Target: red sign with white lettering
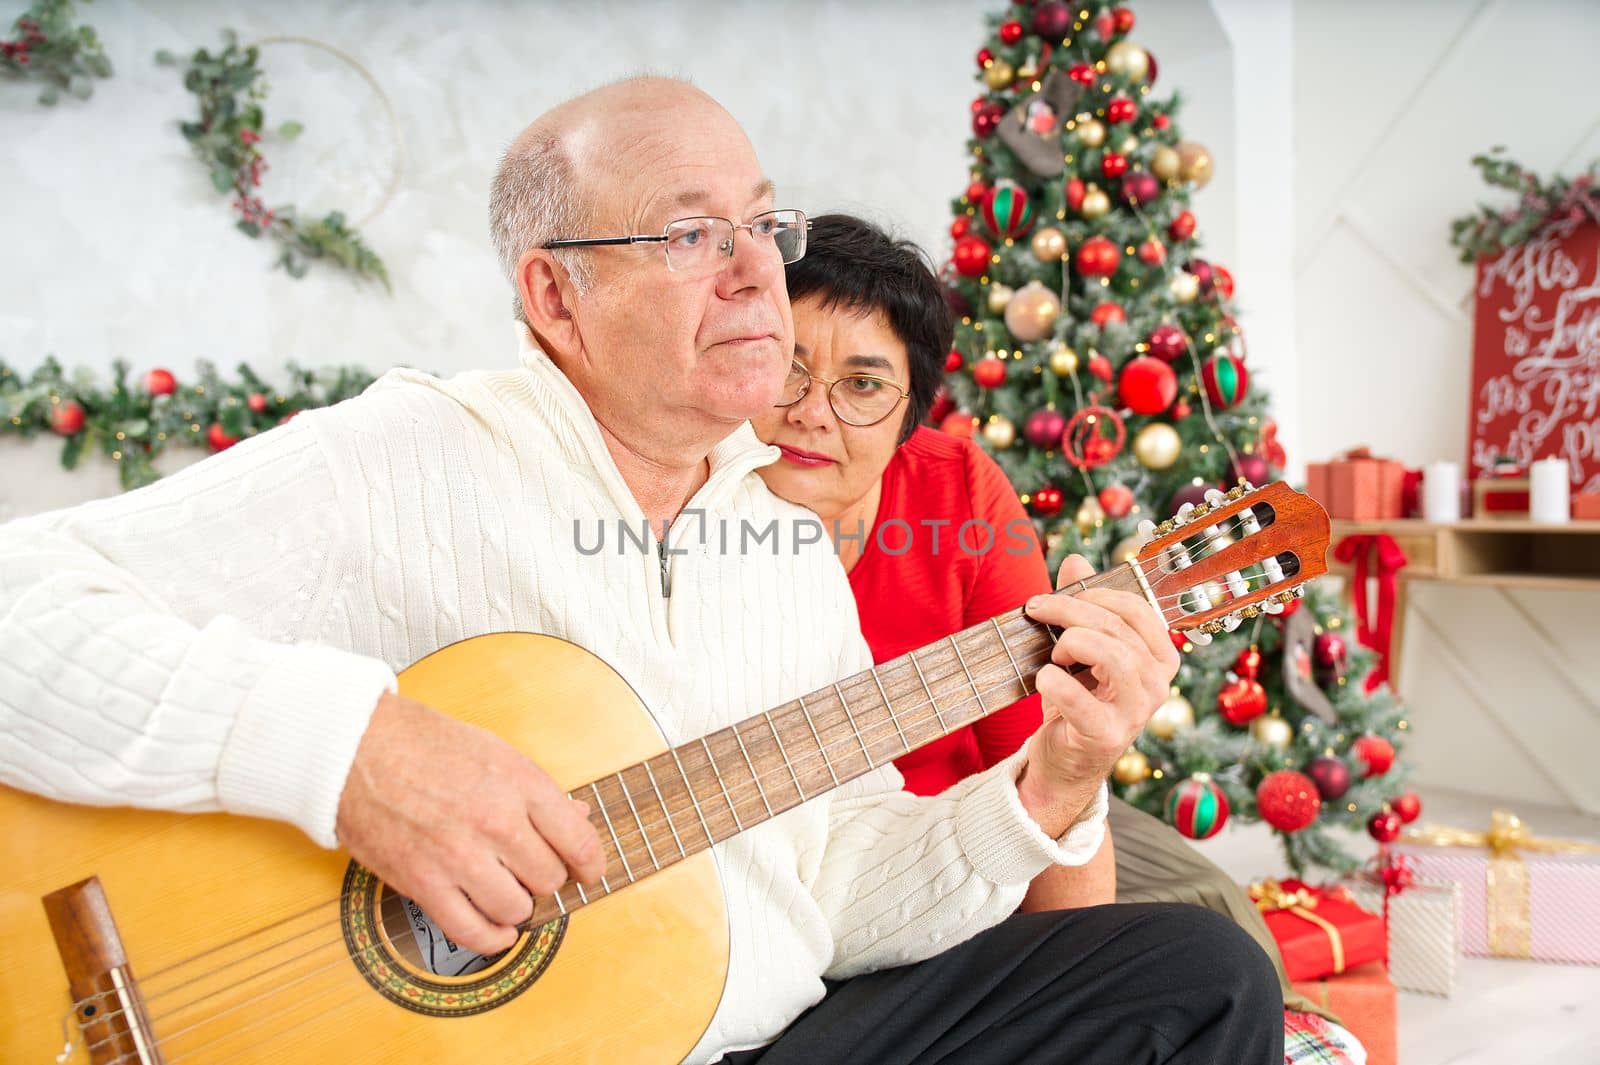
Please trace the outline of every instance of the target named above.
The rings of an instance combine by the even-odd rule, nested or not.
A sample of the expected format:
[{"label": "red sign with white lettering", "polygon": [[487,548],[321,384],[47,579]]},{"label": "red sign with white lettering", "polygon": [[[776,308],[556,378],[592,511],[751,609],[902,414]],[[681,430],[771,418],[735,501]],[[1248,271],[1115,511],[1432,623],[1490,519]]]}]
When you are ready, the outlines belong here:
[{"label": "red sign with white lettering", "polygon": [[1498,456],[1511,455],[1525,464],[1539,458],[1562,457],[1570,462],[1573,492],[1600,490],[1600,225],[1566,218],[1543,229],[1527,242],[1477,264],[1472,406],[1468,468],[1473,478],[1487,475]]}]

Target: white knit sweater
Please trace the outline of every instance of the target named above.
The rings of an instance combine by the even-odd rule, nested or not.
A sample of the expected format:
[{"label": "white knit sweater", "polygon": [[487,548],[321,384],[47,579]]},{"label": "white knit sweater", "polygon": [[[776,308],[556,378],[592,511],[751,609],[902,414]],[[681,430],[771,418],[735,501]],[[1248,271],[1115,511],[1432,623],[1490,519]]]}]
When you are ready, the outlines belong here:
[{"label": "white knit sweater", "polygon": [[[643,698],[671,743],[687,741],[869,666],[846,577],[826,545],[727,555],[694,545],[670,560],[670,597],[664,597],[655,551],[615,550],[617,518],[637,531],[645,518],[625,485],[580,394],[522,330],[522,369],[464,374],[448,380],[394,370],[360,398],[309,414],[135,493],[0,526],[0,780],[66,801],[264,815],[296,823],[322,846],[335,846],[333,824],[343,781],[376,700],[407,665],[460,638],[507,630],[549,632],[606,658]],[[911,797],[887,768],[717,846],[731,929],[731,970],[722,1002],[692,1061],[767,1042],[824,992],[821,980],[926,958],[996,923],[1016,908],[1030,879],[1050,863],[1082,864],[1097,850],[1103,833],[1104,795],[1059,842],[1048,838],[1022,809],[1015,786],[1021,754],[933,799]],[[777,457],[746,425],[714,448],[709,479],[689,506],[782,529],[808,513],[773,496],[753,470]],[[574,547],[574,520],[592,545],[597,520],[610,522],[608,550],[586,555]]]}]

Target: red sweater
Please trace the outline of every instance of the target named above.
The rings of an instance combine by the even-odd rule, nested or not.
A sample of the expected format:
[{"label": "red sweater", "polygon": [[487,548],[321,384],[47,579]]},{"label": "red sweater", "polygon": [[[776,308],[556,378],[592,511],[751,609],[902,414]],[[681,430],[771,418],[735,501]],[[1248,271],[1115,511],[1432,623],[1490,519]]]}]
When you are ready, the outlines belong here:
[{"label": "red sweater", "polygon": [[[864,634],[876,662],[880,663],[1019,606],[1033,595],[1051,590],[1046,563],[1030,522],[1003,470],[975,443],[921,426],[892,458],[884,473],[878,512],[861,557],[849,575]],[[910,792],[934,795],[967,776],[995,764],[1019,748],[1041,723],[1040,698],[1035,694],[896,761]],[[992,546],[982,552],[987,536],[982,525],[969,526],[958,544],[957,535],[967,521],[983,522],[993,529]],[[948,522],[929,528],[922,522]]]}]

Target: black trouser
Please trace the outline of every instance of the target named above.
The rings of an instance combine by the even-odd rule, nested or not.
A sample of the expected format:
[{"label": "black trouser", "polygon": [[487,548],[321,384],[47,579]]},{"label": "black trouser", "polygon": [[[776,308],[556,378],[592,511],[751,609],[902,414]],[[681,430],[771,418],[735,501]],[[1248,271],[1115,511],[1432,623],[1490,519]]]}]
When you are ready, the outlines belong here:
[{"label": "black trouser", "polygon": [[1182,904],[1129,904],[1017,915],[930,960],[829,983],[826,997],[797,1019],[772,1045],[725,1056],[722,1065],[804,1065],[921,1063],[1035,1065],[1141,1065],[1158,1062],[1191,1065],[1282,1065],[1284,1049],[1282,1000],[1274,967],[1260,947],[1234,923],[1208,910]]}]

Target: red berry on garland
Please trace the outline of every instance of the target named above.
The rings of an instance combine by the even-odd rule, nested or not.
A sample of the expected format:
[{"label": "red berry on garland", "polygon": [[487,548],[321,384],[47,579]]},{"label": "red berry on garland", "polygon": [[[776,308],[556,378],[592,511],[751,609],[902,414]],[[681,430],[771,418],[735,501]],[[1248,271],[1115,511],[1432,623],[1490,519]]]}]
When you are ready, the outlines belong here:
[{"label": "red berry on garland", "polygon": [[1267,695],[1259,680],[1239,678],[1224,683],[1218,693],[1218,708],[1223,717],[1235,726],[1243,726],[1264,712],[1267,706]]},{"label": "red berry on garland", "polygon": [[1086,276],[1109,276],[1115,273],[1121,261],[1121,252],[1115,243],[1102,236],[1094,236],[1080,244],[1076,256],[1077,271]]},{"label": "red berry on garland", "polygon": [[1113,379],[1113,370],[1109,359],[1099,352],[1093,352],[1089,360],[1088,367],[1090,374],[1108,385]]},{"label": "red berry on garland", "polygon": [[213,451],[221,451],[236,444],[239,438],[228,435],[219,422],[213,422],[207,432],[207,440]]},{"label": "red berry on garland", "polygon": [[1321,809],[1321,799],[1313,780],[1301,773],[1291,770],[1280,770],[1268,774],[1257,787],[1256,794],[1259,811],[1263,820],[1281,831],[1288,832],[1300,831],[1314,823]]},{"label": "red berry on garland", "polygon": [[1087,188],[1084,182],[1075,177],[1068,180],[1065,186],[1065,201],[1068,209],[1074,213],[1078,213],[1086,197]]},{"label": "red berry on garland", "polygon": [[1111,322],[1126,323],[1126,314],[1119,304],[1110,301],[1100,303],[1091,311],[1090,319],[1093,324],[1102,328]]},{"label": "red berry on garland", "polygon": [[[980,204],[987,197],[990,187],[980,180],[974,180],[969,185],[964,194],[965,199],[973,206]],[[975,101],[975,103],[982,103],[982,101]],[[974,108],[975,112],[981,108]]]},{"label": "red berry on garland", "polygon": [[63,436],[72,436],[81,431],[86,423],[86,413],[81,404],[73,399],[53,405],[50,417],[50,428],[56,433]]},{"label": "red berry on garland", "polygon": [[992,254],[992,248],[980,237],[972,233],[958,239],[954,247],[952,261],[957,271],[965,277],[980,277],[988,268]]},{"label": "red berry on garland", "polygon": [[1188,341],[1185,333],[1179,326],[1169,323],[1163,323],[1155,328],[1146,339],[1147,346],[1151,355],[1168,363],[1174,362],[1186,353]]},{"label": "red berry on garland", "polygon": [[976,56],[976,64],[981,69],[994,61],[994,53],[986,47],[979,50]]},{"label": "red berry on garland", "polygon": [[1167,363],[1149,356],[1137,356],[1124,367],[1118,382],[1118,396],[1121,403],[1137,414],[1146,415],[1158,414],[1167,409],[1176,397],[1178,385],[1175,373]]},{"label": "red berry on garland", "polygon": [[1186,210],[1179,213],[1168,226],[1169,237],[1177,242],[1189,239],[1194,233],[1196,226],[1196,221],[1192,212]]},{"label": "red berry on garland", "polygon": [[955,411],[944,417],[939,424],[940,430],[950,435],[966,439],[972,439],[979,420],[969,413],[964,411]]},{"label": "red berry on garland", "polygon": [[1173,787],[1167,795],[1164,806],[1166,820],[1187,838],[1199,840],[1209,838],[1221,831],[1229,816],[1229,806],[1225,793],[1207,773],[1197,773]]},{"label": "red berry on garland", "polygon": [[1346,762],[1339,758],[1329,755],[1321,755],[1311,760],[1307,766],[1307,773],[1316,785],[1319,793],[1324,800],[1331,801],[1341,798],[1349,789],[1351,782],[1351,772]]},{"label": "red berry on garland", "polygon": [[1229,408],[1241,402],[1248,393],[1249,374],[1242,360],[1232,352],[1218,351],[1202,365],[1201,376],[1207,395],[1213,404],[1222,408]]},{"label": "red berry on garland", "polygon": [[1102,171],[1107,178],[1117,178],[1127,172],[1128,164],[1126,157],[1118,153],[1112,152],[1104,156],[1102,162]]},{"label": "red berry on garland", "polygon": [[981,139],[986,139],[994,133],[1004,116],[1004,107],[996,101],[988,101],[972,117],[972,128],[975,135]]},{"label": "red berry on garland", "polygon": [[266,396],[260,393],[252,393],[247,398],[247,408],[254,413],[259,414],[263,413],[267,410],[268,402]]},{"label": "red berry on garland", "polygon": [[1133,171],[1123,177],[1121,189],[1123,199],[1128,203],[1135,206],[1141,206],[1155,200],[1160,195],[1160,183],[1153,175],[1145,171]]},{"label": "red berry on garland", "polygon": [[1070,31],[1072,23],[1072,13],[1066,4],[1058,0],[1046,0],[1035,7],[1032,22],[1032,27],[1035,33],[1048,40],[1060,40]]},{"label": "red berry on garland", "polygon": [[958,239],[968,234],[971,227],[971,218],[966,215],[959,215],[951,223],[949,232],[952,239]]},{"label": "red berry on garland", "polygon": [[1363,766],[1362,776],[1368,778],[1381,775],[1387,772],[1393,764],[1396,752],[1392,744],[1381,736],[1367,735],[1359,738],[1353,743],[1351,749]]},{"label": "red berry on garland", "polygon": [[145,387],[148,394],[152,396],[161,396],[172,395],[176,390],[176,383],[174,375],[168,370],[161,368],[149,370],[145,379]]},{"label": "red berry on garland", "polygon": [[1368,832],[1376,840],[1381,843],[1389,843],[1398,838],[1401,832],[1403,823],[1400,815],[1391,809],[1387,809],[1374,815],[1368,822]]},{"label": "red berry on garland", "polygon": [[1095,72],[1091,65],[1079,63],[1072,66],[1068,71],[1068,76],[1071,80],[1087,87],[1092,86],[1097,78]]},{"label": "red berry on garland", "polygon": [[1117,97],[1107,103],[1106,114],[1107,121],[1112,124],[1120,124],[1133,121],[1137,117],[1138,109],[1133,100],[1125,97]]},{"label": "red berry on garland", "polygon": [[1046,408],[1034,412],[1028,416],[1024,423],[1023,435],[1030,445],[1041,450],[1057,449],[1061,444],[1061,438],[1067,423],[1065,415],[1054,409]]},{"label": "red berry on garland", "polygon": [[1390,804],[1394,812],[1398,814],[1403,823],[1409,824],[1417,820],[1421,812],[1421,801],[1415,792],[1407,792],[1393,800]]},{"label": "red berry on garland", "polygon": [[1033,226],[1033,210],[1028,193],[1020,186],[1011,180],[1001,180],[986,196],[980,208],[980,215],[990,232],[999,239],[1020,237]]},{"label": "red berry on garland", "polygon": [[999,27],[998,34],[1002,42],[1008,45],[1015,44],[1024,34],[1025,30],[1020,22],[1013,20],[1008,20]]},{"label": "red berry on garland", "polygon": [[1145,240],[1138,246],[1137,255],[1141,262],[1152,266],[1159,265],[1165,261],[1166,255],[1166,250],[1162,242],[1152,237]]},{"label": "red berry on garland", "polygon": [[[1166,131],[1170,126],[1170,117],[1165,114],[1158,114],[1152,121],[1153,127],[1159,131]],[[1154,57],[1152,54],[1150,57],[1150,71],[1147,82],[1153,84],[1156,79]]]},{"label": "red berry on garland", "polygon": [[1034,492],[1031,499],[1031,503],[1036,513],[1044,517],[1053,517],[1059,514],[1064,504],[1064,496],[1060,489],[1053,486],[1046,485],[1041,487]]},{"label": "red berry on garland", "polygon": [[1098,494],[1098,501],[1108,517],[1114,519],[1119,519],[1131,512],[1135,499],[1133,491],[1123,484],[1114,484],[1102,489]]},{"label": "red berry on garland", "polygon": [[1135,25],[1135,15],[1129,8],[1119,6],[1113,8],[1111,13],[1113,18],[1115,31],[1120,34],[1128,34]]},{"label": "red berry on garland", "polygon": [[952,350],[947,353],[945,365],[945,372],[950,373],[958,371],[964,366],[964,360],[962,354],[958,351]]},{"label": "red berry on garland", "polygon": [[1004,384],[1006,379],[1006,365],[1001,359],[990,356],[979,360],[973,367],[972,374],[974,380],[980,387],[989,388],[997,388]]}]

